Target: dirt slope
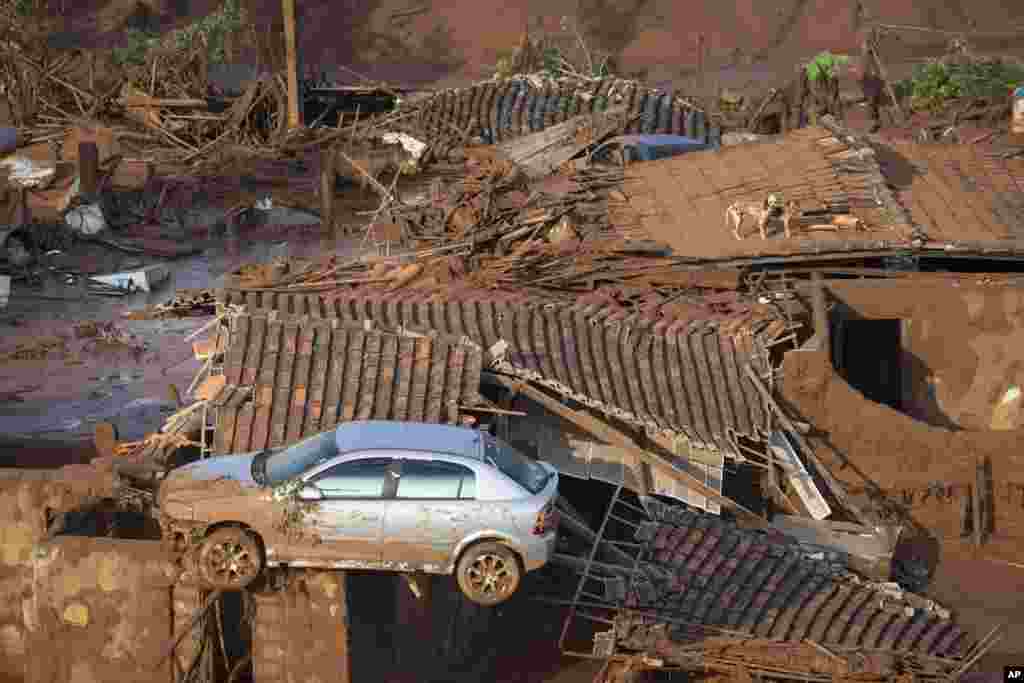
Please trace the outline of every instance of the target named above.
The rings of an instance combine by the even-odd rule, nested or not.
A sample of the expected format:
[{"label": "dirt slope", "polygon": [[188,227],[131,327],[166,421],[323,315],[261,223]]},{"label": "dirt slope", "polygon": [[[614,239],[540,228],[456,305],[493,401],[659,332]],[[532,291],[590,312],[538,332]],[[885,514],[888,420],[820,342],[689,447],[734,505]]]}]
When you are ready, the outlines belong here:
[{"label": "dirt slope", "polygon": [[[865,21],[918,25],[956,31],[1004,32],[1002,36],[979,37],[973,42],[978,49],[1003,51],[1024,48],[1024,39],[1005,32],[1024,26],[1024,4],[1013,0],[781,0],[771,3],[755,0],[708,3],[683,3],[670,0],[346,0],[304,0],[298,4],[301,53],[308,67],[333,71],[336,64],[353,67],[373,78],[413,83],[461,84],[490,75],[500,52],[514,49],[525,27],[557,32],[561,16],[575,17],[590,46],[619,56],[619,72],[693,90],[695,83],[689,81],[698,59],[698,36],[703,35],[707,51],[708,86],[723,85],[735,87],[791,72],[793,61],[826,49],[841,52],[855,51]],[[127,23],[165,29],[203,15],[218,4],[213,0],[77,0],[67,6],[56,41],[66,44],[70,38],[80,42],[116,40]],[[940,49],[949,37],[908,31],[886,39],[884,49],[893,62]],[[241,0],[255,18],[268,25],[280,19],[280,0]]]}]

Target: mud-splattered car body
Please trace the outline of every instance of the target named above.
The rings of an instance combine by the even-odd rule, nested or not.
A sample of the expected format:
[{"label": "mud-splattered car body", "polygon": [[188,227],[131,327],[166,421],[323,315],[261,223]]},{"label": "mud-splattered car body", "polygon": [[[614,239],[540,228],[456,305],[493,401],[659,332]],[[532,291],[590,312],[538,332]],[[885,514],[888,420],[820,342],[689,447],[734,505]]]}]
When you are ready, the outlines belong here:
[{"label": "mud-splattered car body", "polygon": [[186,541],[226,525],[251,529],[261,540],[266,566],[312,567],[453,573],[462,552],[471,545],[490,540],[513,550],[525,572],[544,566],[554,549],[557,521],[554,510],[558,479],[554,467],[525,457],[491,435],[470,429],[432,424],[367,421],[347,423],[283,449],[208,458],[171,471],[161,484],[157,502],[165,532]]}]

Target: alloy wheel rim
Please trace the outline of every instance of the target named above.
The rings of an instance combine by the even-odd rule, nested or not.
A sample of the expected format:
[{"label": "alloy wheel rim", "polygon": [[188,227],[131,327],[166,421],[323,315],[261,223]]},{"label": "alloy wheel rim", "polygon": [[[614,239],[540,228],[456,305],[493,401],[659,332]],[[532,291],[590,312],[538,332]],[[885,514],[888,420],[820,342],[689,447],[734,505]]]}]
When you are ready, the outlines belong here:
[{"label": "alloy wheel rim", "polygon": [[250,549],[243,544],[238,542],[225,541],[212,546],[207,557],[207,567],[218,580],[237,585],[254,574],[255,566]]},{"label": "alloy wheel rim", "polygon": [[503,595],[509,592],[514,579],[514,571],[505,559],[495,554],[488,553],[481,555],[474,560],[467,569],[467,577],[471,587],[477,594],[488,597],[495,597]]}]

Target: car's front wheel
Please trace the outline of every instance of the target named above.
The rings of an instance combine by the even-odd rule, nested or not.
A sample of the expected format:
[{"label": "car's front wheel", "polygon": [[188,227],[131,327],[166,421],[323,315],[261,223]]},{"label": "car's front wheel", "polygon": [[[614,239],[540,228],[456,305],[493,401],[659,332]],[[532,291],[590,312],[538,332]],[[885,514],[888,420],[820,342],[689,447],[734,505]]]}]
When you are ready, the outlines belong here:
[{"label": "car's front wheel", "polygon": [[486,606],[494,606],[508,599],[518,588],[522,574],[521,564],[516,553],[506,546],[496,542],[485,541],[473,545],[464,552],[456,568],[456,577],[460,589],[471,602]]},{"label": "car's front wheel", "polygon": [[245,587],[258,577],[263,565],[261,547],[253,533],[245,529],[234,527],[227,527],[216,530],[204,539],[198,553],[198,569],[201,579],[212,588],[226,590],[238,590]]}]

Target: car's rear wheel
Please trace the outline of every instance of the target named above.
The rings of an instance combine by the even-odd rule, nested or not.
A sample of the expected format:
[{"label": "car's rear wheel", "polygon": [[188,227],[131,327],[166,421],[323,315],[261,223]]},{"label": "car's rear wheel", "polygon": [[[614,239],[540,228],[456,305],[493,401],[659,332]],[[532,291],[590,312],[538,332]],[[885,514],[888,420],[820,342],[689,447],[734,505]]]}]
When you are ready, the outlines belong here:
[{"label": "car's rear wheel", "polygon": [[456,576],[459,588],[468,599],[475,603],[486,606],[496,605],[508,599],[518,588],[522,574],[521,564],[516,553],[506,546],[496,542],[485,541],[473,545],[464,552],[457,565]]},{"label": "car's rear wheel", "polygon": [[238,590],[245,587],[258,577],[263,567],[261,547],[253,533],[245,529],[234,527],[226,527],[214,531],[204,539],[198,553],[198,569],[201,579],[212,588],[226,590]]}]

